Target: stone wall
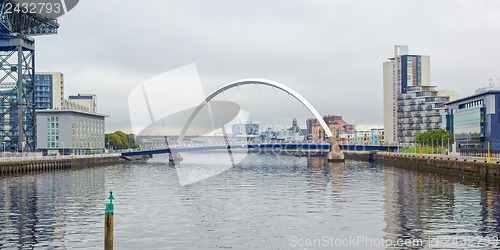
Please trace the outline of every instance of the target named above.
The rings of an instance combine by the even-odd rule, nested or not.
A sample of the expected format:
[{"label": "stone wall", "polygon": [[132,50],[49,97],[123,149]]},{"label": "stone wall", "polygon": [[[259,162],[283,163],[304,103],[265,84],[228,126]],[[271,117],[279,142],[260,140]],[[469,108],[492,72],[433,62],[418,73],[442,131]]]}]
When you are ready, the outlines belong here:
[{"label": "stone wall", "polygon": [[397,154],[392,154],[372,152],[345,152],[346,159],[350,159],[370,161],[385,163],[392,165],[422,169],[433,171],[445,172],[465,176],[471,176],[481,178],[490,178],[500,180],[500,162],[486,163],[486,160],[468,160],[449,157],[443,157],[439,156],[431,157],[426,156],[420,157],[415,155]]}]

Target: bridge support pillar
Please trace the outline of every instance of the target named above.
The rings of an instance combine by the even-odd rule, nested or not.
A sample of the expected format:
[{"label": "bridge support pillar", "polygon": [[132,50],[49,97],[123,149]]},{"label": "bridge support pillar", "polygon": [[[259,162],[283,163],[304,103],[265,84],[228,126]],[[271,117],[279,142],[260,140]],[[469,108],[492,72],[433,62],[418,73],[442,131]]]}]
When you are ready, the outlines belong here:
[{"label": "bridge support pillar", "polygon": [[335,137],[331,137],[329,138],[331,146],[329,153],[328,151],[327,161],[330,162],[343,162],[345,161],[345,157],[338,144]]},{"label": "bridge support pillar", "polygon": [[169,153],[169,163],[175,164],[176,161],[179,162],[183,160],[183,158],[179,152],[174,152],[176,153]]}]

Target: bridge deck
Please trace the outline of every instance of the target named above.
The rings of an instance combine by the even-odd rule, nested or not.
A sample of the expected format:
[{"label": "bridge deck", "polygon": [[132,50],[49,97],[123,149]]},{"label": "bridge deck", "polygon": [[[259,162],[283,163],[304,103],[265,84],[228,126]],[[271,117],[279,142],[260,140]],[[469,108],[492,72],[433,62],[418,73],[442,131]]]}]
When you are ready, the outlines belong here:
[{"label": "bridge deck", "polygon": [[[312,151],[321,150],[330,150],[331,145],[326,143],[320,143],[316,144],[312,143],[260,143],[262,144],[231,145],[231,149],[246,148],[251,149],[264,149],[297,150],[308,150]],[[376,151],[385,151],[389,150],[392,152],[396,152],[399,150],[403,150],[408,148],[408,146],[384,145],[370,145],[364,144],[354,145],[339,145],[342,150],[369,151],[375,150]],[[121,153],[122,157],[123,156],[149,155],[170,153],[172,152],[170,148],[158,148],[154,149],[147,149],[134,151],[130,151]],[[202,146],[193,146],[174,148],[172,149],[176,152],[204,150],[208,150],[227,149],[227,145],[204,145]]]}]

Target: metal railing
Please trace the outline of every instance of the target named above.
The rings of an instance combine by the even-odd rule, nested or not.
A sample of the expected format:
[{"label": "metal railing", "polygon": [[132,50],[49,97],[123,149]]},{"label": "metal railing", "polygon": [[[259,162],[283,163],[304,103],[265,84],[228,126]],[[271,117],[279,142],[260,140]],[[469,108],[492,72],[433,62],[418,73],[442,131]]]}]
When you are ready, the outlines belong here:
[{"label": "metal railing", "polygon": [[37,156],[15,157],[2,157],[0,158],[0,162],[15,162],[41,160],[41,161],[46,160],[51,160],[72,159],[76,159],[93,158],[114,157],[121,156],[121,154],[117,153],[108,153],[106,154],[84,155],[75,155],[53,156]]},{"label": "metal railing", "polygon": [[[379,152],[379,154],[399,155],[408,156],[412,156],[426,158],[447,159],[465,160],[482,161],[487,161],[487,156],[467,156],[457,155],[437,154],[429,154],[411,153],[407,153],[389,152],[391,153],[385,152]],[[493,156],[492,154],[492,162],[500,162],[500,155]]]},{"label": "metal railing", "polygon": [[[483,157],[488,157],[488,149],[459,149],[459,152],[460,156]],[[498,149],[491,149],[490,151],[491,157],[496,158],[500,158],[500,150]]]}]

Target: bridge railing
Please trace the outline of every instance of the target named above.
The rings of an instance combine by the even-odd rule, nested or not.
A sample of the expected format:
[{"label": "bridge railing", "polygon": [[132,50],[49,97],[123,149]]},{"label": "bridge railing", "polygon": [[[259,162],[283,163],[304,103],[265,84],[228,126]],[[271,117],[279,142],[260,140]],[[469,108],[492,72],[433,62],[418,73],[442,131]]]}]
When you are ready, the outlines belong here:
[{"label": "bridge railing", "polygon": [[[383,152],[379,152],[379,154],[399,155],[408,156],[420,157],[427,158],[435,158],[450,159],[465,160],[486,161],[488,157],[472,156],[463,156],[457,155],[437,154],[429,154],[411,153],[407,153],[389,152],[391,153],[386,152],[382,153]],[[500,162],[500,157],[492,157],[492,162]]]},{"label": "bridge railing", "polygon": [[[198,143],[200,142],[195,143],[195,142],[180,144],[171,144],[167,147],[168,146],[148,147],[143,147],[135,149],[130,149],[111,151],[109,152],[118,152],[116,153],[129,152],[142,151],[161,150],[171,148],[171,149],[205,147],[222,145],[226,145],[226,142],[220,141],[222,142]],[[393,149],[397,148],[402,150],[417,145],[415,144],[407,143],[395,144],[381,143],[377,144],[371,143],[342,143],[342,142],[338,144],[342,148],[349,147],[353,147],[357,150],[370,150],[365,147],[380,147],[381,150],[385,147]],[[277,144],[281,145],[292,144],[312,144],[317,145],[330,144],[326,141],[310,141],[290,142],[268,141],[251,141],[246,143],[238,142],[230,142],[229,144],[233,146],[266,144],[270,145]]]},{"label": "bridge railing", "polygon": [[74,155],[52,156],[39,156],[17,157],[4,157],[0,158],[0,162],[20,162],[25,161],[42,160],[47,160],[74,159],[93,158],[114,157],[118,157],[122,155],[118,153],[109,153],[107,154],[83,155]]}]

